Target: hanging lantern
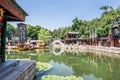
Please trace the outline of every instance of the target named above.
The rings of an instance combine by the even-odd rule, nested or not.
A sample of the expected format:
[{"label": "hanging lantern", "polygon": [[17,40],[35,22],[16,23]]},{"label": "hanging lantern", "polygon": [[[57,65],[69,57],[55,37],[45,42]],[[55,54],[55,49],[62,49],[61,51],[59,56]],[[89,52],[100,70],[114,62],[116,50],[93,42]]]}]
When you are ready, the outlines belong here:
[{"label": "hanging lantern", "polygon": [[0,37],[2,34],[2,32],[3,20],[2,16],[0,16]]},{"label": "hanging lantern", "polygon": [[3,19],[1,15],[0,17],[0,23],[4,22],[3,21]]},{"label": "hanging lantern", "polygon": [[2,26],[0,26],[0,37],[2,34]]}]

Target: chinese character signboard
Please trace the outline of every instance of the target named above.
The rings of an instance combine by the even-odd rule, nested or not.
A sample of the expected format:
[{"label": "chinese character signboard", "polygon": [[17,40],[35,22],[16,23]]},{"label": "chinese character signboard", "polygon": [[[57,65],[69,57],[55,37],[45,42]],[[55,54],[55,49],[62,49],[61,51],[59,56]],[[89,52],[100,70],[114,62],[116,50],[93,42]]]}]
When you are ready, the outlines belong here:
[{"label": "chinese character signboard", "polygon": [[26,31],[26,24],[20,23],[18,25],[17,23],[19,34],[19,39],[20,43],[24,43],[27,39],[26,36],[27,38]]}]

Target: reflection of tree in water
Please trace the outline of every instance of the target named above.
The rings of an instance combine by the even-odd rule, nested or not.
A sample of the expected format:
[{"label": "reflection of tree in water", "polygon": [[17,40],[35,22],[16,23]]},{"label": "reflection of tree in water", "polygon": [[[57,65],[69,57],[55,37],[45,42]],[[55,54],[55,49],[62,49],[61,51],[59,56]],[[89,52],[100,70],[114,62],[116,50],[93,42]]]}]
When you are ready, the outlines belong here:
[{"label": "reflection of tree in water", "polygon": [[112,69],[112,65],[110,61],[108,61],[108,65],[107,70],[111,72],[114,71]]},{"label": "reflection of tree in water", "polygon": [[[36,54],[35,51],[9,51],[11,52],[7,51],[6,52],[6,58],[9,59],[26,59],[35,60],[36,58],[37,57],[33,54]],[[31,56],[31,54],[32,54],[32,55]]]},{"label": "reflection of tree in water", "polygon": [[98,78],[93,75],[94,74],[90,74],[88,75],[83,75],[82,77],[86,80],[104,80],[102,78]]},{"label": "reflection of tree in water", "polygon": [[[101,78],[98,77],[98,79],[109,80],[108,78],[110,77],[112,79],[113,74],[116,74],[116,76],[120,74],[120,72],[116,71],[118,70],[118,66],[116,65],[118,62],[119,64],[120,59],[118,60],[114,60],[115,64],[111,63],[112,58],[110,57],[105,56],[103,55],[99,55],[92,53],[86,53],[86,55],[82,54],[84,55],[81,55],[82,53],[79,55],[74,53],[74,55],[70,53],[66,53],[65,56],[67,56],[65,59],[63,56],[62,62],[63,62],[67,65],[72,67],[74,71],[74,75],[80,76],[81,75],[82,77],[83,73],[85,75],[89,75],[91,73],[93,74],[95,78],[94,79],[94,80],[97,79],[97,76],[101,76]],[[109,64],[109,71],[110,71],[108,75],[105,75],[108,73],[108,69],[107,71],[106,68],[108,65],[108,61],[110,61]],[[60,57],[58,57],[53,60],[61,62],[59,58]],[[120,78],[119,75],[117,79],[118,79]],[[114,72],[112,72],[113,70],[114,68]]]}]

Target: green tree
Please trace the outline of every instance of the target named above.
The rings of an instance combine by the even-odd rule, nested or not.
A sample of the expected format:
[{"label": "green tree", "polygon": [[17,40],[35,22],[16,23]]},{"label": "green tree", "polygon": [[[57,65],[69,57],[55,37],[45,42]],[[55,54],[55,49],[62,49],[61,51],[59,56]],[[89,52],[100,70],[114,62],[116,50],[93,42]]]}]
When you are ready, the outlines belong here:
[{"label": "green tree", "polygon": [[28,38],[34,39],[38,39],[38,33],[41,28],[42,27],[37,25],[37,26],[28,25],[27,28],[27,34]]},{"label": "green tree", "polygon": [[103,6],[99,8],[102,10],[104,10],[103,14],[107,13],[107,11],[110,7],[106,5],[107,6]]},{"label": "green tree", "polygon": [[38,34],[38,38],[39,40],[43,40],[44,42],[50,40],[51,32],[45,29],[40,29],[42,30],[39,30]]},{"label": "green tree", "polygon": [[7,23],[6,36],[6,38],[7,36],[9,40],[11,40],[15,33],[15,29],[14,26],[9,23]]}]

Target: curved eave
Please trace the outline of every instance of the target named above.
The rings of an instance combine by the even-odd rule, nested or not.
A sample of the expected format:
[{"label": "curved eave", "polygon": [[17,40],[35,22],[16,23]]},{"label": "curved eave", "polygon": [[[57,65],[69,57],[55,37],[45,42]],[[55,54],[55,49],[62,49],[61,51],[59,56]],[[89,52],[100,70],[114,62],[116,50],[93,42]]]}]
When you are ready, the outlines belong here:
[{"label": "curved eave", "polygon": [[6,16],[7,14],[7,21],[25,21],[25,17],[29,15],[28,14],[13,0],[0,0],[0,8],[3,8],[5,11]]}]

